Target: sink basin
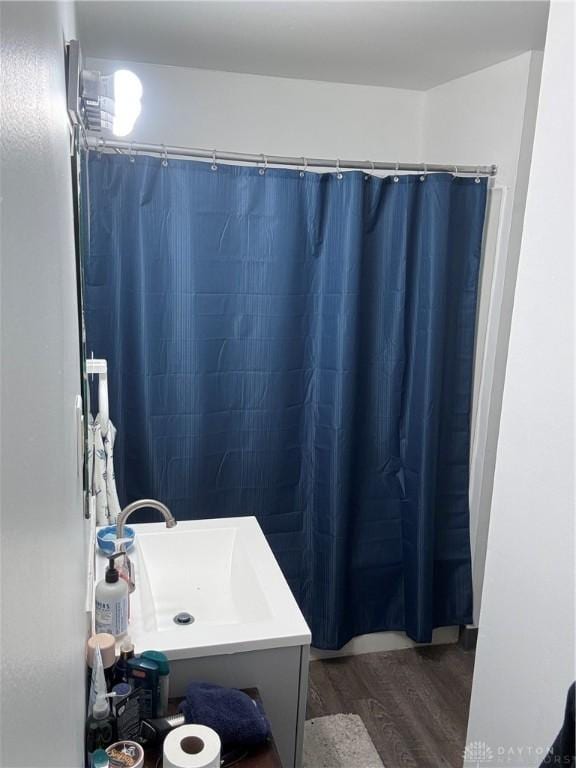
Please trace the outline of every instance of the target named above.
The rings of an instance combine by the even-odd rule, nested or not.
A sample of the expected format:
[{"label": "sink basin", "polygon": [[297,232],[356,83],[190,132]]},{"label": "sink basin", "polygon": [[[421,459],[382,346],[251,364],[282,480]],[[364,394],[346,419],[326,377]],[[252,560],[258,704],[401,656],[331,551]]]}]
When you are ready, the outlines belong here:
[{"label": "sink basin", "polygon": [[194,624],[231,625],[271,620],[273,616],[261,585],[251,563],[246,538],[237,527],[193,530],[179,530],[169,535],[164,532],[139,534],[140,548],[154,606],[151,629],[166,631],[174,629],[174,617],[183,611],[193,617]]},{"label": "sink basin", "polygon": [[[172,659],[187,658],[310,643],[310,632],[255,517],[180,521],[174,529],[167,529],[163,522],[132,525],[135,532],[135,544],[130,556],[135,569],[136,590],[130,597],[130,633],[137,651],[152,649],[163,651]],[[98,580],[102,578],[106,565],[106,558],[98,553],[96,574]],[[175,623],[175,617],[183,613],[191,617],[191,623],[183,625]]]}]

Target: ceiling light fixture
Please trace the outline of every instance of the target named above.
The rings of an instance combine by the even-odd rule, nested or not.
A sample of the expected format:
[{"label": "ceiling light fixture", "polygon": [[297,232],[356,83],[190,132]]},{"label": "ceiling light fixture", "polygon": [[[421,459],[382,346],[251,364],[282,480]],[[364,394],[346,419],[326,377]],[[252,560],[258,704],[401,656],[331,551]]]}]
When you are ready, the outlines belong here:
[{"label": "ceiling light fixture", "polygon": [[126,136],[132,132],[135,123],[141,112],[141,102],[143,91],[141,81],[134,72],[126,69],[121,69],[114,72],[113,77],[114,101],[115,109],[112,129],[114,134],[121,137]]},{"label": "ceiling light fixture", "polygon": [[109,76],[97,71],[82,68],[82,59],[78,41],[70,41],[68,45],[68,110],[73,122],[81,124],[86,130],[97,133],[111,133],[119,137],[124,137],[130,134],[141,111],[143,90],[141,81],[135,73],[126,69],[119,69]]}]

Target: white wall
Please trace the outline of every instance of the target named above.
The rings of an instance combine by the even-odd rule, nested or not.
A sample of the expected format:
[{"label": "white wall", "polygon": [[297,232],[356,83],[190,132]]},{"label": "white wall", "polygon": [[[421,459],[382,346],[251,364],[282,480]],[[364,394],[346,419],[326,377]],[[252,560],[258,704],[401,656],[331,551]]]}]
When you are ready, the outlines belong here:
[{"label": "white wall", "polygon": [[496,163],[498,167],[498,184],[513,188],[517,177],[521,135],[523,130],[526,98],[531,66],[542,60],[542,52],[527,52],[521,55],[431,89],[425,93],[425,126],[423,136],[423,151],[428,161],[470,164],[485,164]]},{"label": "white wall", "polygon": [[[490,765],[509,765],[530,768],[541,764],[537,750],[547,750],[561,724],[566,692],[575,675],[574,594],[574,416],[575,291],[574,266],[574,6],[552,0],[536,132],[514,306],[497,457],[483,601],[467,741],[484,741],[495,753]],[[500,750],[513,750],[507,763],[500,756]]]},{"label": "white wall", "polygon": [[480,292],[474,391],[474,419],[472,433],[470,499],[470,524],[474,590],[474,620],[478,622],[480,610],[501,404],[515,285],[542,63],[542,52],[527,52],[517,57],[434,88],[426,92],[424,139],[424,154],[429,161],[468,164],[498,164],[498,174],[495,184],[503,190],[492,194],[490,213],[499,228],[497,247],[487,249]]},{"label": "white wall", "polygon": [[55,3],[8,3],[1,4],[2,97],[1,202],[1,266],[0,309],[2,366],[0,380],[0,569],[1,603],[0,764],[8,768],[48,766],[77,768],[83,764],[85,593],[84,541],[81,490],[76,464],[75,396],[79,393],[79,359],[69,142],[65,103],[64,40],[73,31],[73,11]]},{"label": "white wall", "polygon": [[[341,158],[410,160],[420,155],[424,100],[423,92],[387,88],[309,81],[128,62],[124,65],[133,70],[141,79],[144,87],[143,110],[130,139],[155,143],[214,148],[243,152]],[[89,58],[87,65],[107,73],[114,71],[122,63]]]}]

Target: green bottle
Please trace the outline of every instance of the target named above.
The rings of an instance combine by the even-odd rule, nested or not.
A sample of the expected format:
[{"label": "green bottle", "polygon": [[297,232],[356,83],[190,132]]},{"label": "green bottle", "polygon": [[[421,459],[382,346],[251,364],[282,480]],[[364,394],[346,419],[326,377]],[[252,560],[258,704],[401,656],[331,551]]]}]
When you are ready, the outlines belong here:
[{"label": "green bottle", "polygon": [[104,749],[115,741],[115,722],[110,712],[108,703],[105,692],[98,692],[91,714],[88,718],[86,724],[86,750],[89,762],[89,766],[93,764],[94,753],[98,750]]},{"label": "green bottle", "polygon": [[98,748],[92,755],[92,759],[91,768],[109,768],[109,759],[107,754],[105,750]]}]

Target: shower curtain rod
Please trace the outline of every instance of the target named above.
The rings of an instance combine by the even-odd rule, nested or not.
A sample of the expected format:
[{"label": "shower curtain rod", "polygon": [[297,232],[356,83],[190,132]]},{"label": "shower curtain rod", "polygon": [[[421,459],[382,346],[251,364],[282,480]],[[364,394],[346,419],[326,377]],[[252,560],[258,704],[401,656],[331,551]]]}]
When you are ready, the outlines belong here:
[{"label": "shower curtain rod", "polygon": [[373,161],[367,160],[345,160],[241,153],[207,149],[111,140],[90,136],[85,139],[89,148],[102,151],[111,150],[121,153],[144,153],[168,156],[194,157],[212,161],[241,162],[259,164],[263,166],[272,165],[293,166],[305,170],[311,167],[322,167],[340,169],[370,170],[428,172],[446,172],[458,174],[471,174],[477,176],[497,176],[497,165],[457,165]]}]

